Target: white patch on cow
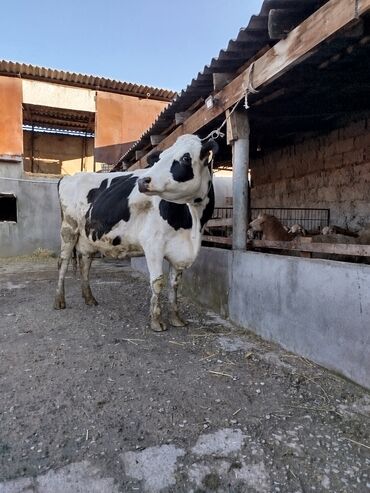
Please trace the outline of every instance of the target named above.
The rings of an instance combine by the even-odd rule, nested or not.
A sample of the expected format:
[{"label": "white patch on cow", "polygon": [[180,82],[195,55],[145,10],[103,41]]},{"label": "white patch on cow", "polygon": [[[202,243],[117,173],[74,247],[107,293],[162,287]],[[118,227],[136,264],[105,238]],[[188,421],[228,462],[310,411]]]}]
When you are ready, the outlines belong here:
[{"label": "white patch on cow", "polygon": [[94,467],[87,461],[71,464],[65,467],[55,470],[51,470],[44,474],[40,475],[35,478],[25,478],[9,481],[4,483],[0,483],[0,493],[34,493],[32,492],[42,493],[119,493],[119,489],[114,483],[114,478],[103,478],[98,468]]},{"label": "white patch on cow", "polygon": [[159,492],[163,489],[176,484],[175,474],[177,458],[185,455],[185,451],[172,445],[159,446],[151,447],[139,452],[127,452],[121,455],[124,463],[126,475],[137,480],[143,481],[144,491],[154,493]]},{"label": "white patch on cow", "polygon": [[192,449],[192,453],[203,456],[204,455],[218,454],[219,455],[226,456],[231,453],[239,451],[242,447],[245,436],[240,429],[223,429],[211,434],[204,434],[199,437],[196,444]]}]

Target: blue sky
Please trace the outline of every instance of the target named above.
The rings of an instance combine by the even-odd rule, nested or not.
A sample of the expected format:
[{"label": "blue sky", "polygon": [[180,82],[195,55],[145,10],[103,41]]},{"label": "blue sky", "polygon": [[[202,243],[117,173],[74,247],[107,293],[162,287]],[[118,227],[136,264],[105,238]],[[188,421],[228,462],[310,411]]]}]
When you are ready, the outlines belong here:
[{"label": "blue sky", "polygon": [[1,12],[3,21],[0,32],[0,58],[60,69],[96,75],[176,90],[184,88],[191,80],[221,49],[226,47],[229,39],[236,37],[239,29],[247,24],[251,15],[259,13],[262,0],[155,0],[14,0],[3,2]]}]

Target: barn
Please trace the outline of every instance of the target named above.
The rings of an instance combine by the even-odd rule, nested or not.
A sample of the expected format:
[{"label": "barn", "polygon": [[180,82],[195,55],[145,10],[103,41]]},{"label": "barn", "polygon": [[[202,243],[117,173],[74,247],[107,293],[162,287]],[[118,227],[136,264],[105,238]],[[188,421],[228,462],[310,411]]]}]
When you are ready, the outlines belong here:
[{"label": "barn", "polygon": [[[260,0],[261,11],[233,38],[178,96],[167,90],[4,61],[0,65],[0,493],[243,492],[358,492],[369,491],[370,336],[370,244],[367,225],[370,221],[370,101],[369,96],[370,0]],[[263,214],[274,216],[284,234],[277,240],[250,231],[250,224]],[[65,247],[58,262],[51,255],[28,255],[37,248],[59,251],[59,229]],[[146,253],[151,277],[149,285],[145,258],[122,259],[120,253],[140,254]],[[75,246],[80,270],[66,269]],[[213,211],[213,189],[216,194],[215,208],[202,237],[202,219]],[[163,257],[171,262],[167,287],[163,274]],[[182,271],[196,259],[184,273],[178,314],[177,291]],[[194,20],[202,22],[202,35],[207,34],[207,21],[198,12]],[[293,236],[285,230],[297,225],[307,233]],[[191,31],[182,18],[181,42]],[[128,174],[75,172],[129,170]],[[162,333],[161,309],[169,330]],[[139,17],[149,16],[138,4]],[[111,13],[125,25],[117,14],[117,4]],[[225,2],[225,10],[234,7],[234,2]]]},{"label": "barn", "polygon": [[[370,248],[367,231],[370,220],[370,111],[368,62],[370,53],[370,2],[366,0],[309,0],[305,1],[265,0],[259,15],[253,16],[248,24],[191,82],[123,157],[122,162],[129,169],[144,167],[149,152],[165,149],[184,133],[196,133],[203,138],[212,137],[218,140],[221,150],[215,162],[215,170],[233,170],[233,197],[225,197],[223,207],[218,207],[205,237],[200,256],[186,277],[187,291],[203,304],[211,307],[237,324],[370,388],[370,348],[368,324],[370,313]],[[247,242],[248,223],[262,212],[275,215],[288,227],[297,222],[312,233],[308,237],[287,242],[254,239]],[[326,226],[336,226],[328,237],[318,234]],[[143,261],[134,259],[134,266],[144,270]]]},{"label": "barn", "polygon": [[[172,91],[98,77],[2,60],[0,64],[0,256],[31,254],[37,247],[57,251],[59,247],[59,206],[56,189],[59,177],[82,171],[98,171],[115,164],[175,95]],[[49,213],[45,214],[46,206]]]}]

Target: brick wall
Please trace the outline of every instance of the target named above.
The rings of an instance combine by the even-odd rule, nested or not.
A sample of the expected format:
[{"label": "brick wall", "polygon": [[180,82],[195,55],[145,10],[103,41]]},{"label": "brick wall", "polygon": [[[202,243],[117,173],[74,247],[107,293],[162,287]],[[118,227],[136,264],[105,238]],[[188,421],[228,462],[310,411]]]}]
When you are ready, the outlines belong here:
[{"label": "brick wall", "polygon": [[324,135],[307,137],[299,142],[285,148],[265,154],[251,162],[253,186],[251,194],[253,207],[290,207],[329,208],[331,212],[331,224],[357,229],[365,224],[370,223],[370,119],[360,119]]}]

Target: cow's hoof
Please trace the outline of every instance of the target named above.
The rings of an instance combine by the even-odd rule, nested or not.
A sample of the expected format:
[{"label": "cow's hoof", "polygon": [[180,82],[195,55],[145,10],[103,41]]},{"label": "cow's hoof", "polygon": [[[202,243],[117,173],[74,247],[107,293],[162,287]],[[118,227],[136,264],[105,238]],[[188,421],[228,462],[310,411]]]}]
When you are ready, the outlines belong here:
[{"label": "cow's hoof", "polygon": [[56,298],[54,302],[54,309],[58,310],[67,308],[66,307],[66,305],[65,300],[58,298]]},{"label": "cow's hoof", "polygon": [[167,330],[167,328],[165,324],[161,321],[157,320],[152,320],[151,323],[151,329],[156,332],[162,332]]},{"label": "cow's hoof", "polygon": [[85,299],[85,304],[90,306],[94,306],[98,305],[98,303],[96,299],[92,297],[91,298]]},{"label": "cow's hoof", "polygon": [[170,325],[176,327],[183,327],[187,325],[187,323],[176,314],[172,314],[169,319]]}]

